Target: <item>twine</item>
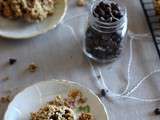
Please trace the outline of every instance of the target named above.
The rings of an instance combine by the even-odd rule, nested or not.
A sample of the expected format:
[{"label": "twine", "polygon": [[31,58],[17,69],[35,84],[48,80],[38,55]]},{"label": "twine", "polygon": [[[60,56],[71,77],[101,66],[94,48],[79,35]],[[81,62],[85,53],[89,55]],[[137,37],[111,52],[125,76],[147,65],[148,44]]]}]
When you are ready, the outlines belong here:
[{"label": "twine", "polygon": [[[145,37],[151,38],[151,37],[148,33],[144,34],[135,34],[129,31],[128,34],[130,38],[130,52],[128,64],[127,75],[127,84],[123,92],[119,94],[115,93],[109,89],[109,88],[105,82],[105,81],[102,74],[100,67],[97,66],[97,68],[88,58],[87,60],[91,68],[91,70],[96,80],[97,85],[99,89],[105,89],[107,92],[107,99],[108,97],[113,98],[117,98],[130,99],[135,101],[148,102],[153,102],[160,101],[160,98],[155,98],[151,99],[145,98],[140,98],[132,96],[129,96],[134,92],[141,86],[143,82],[147,80],[148,78],[157,73],[160,73],[160,69],[155,70],[151,72],[142,79],[130,90],[129,89],[131,82],[131,76],[130,74],[132,66],[133,56],[133,41],[136,39],[141,39]],[[87,14],[80,14],[82,15],[74,16],[61,23],[62,24],[70,30],[73,36],[80,48],[81,50],[82,48],[79,41],[77,36],[74,31],[74,29],[69,25],[64,23],[67,21],[77,17],[80,17]],[[100,76],[98,79],[97,76]]]}]

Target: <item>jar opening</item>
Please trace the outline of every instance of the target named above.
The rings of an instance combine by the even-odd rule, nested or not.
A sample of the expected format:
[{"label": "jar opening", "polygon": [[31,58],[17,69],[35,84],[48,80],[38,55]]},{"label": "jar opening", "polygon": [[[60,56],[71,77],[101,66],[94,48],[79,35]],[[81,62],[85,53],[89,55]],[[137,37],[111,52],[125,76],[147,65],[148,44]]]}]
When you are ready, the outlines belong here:
[{"label": "jar opening", "polygon": [[[100,25],[101,26],[102,25],[108,28],[108,27],[112,27],[113,29],[114,25],[116,28],[119,24],[121,26],[122,23],[123,25],[125,18],[126,20],[127,14],[127,10],[125,6],[121,3],[116,0],[100,0],[93,2],[90,9],[90,16],[89,16],[92,21]],[[115,22],[111,22],[101,21],[96,17],[94,15],[94,11],[97,6],[100,2],[108,3],[111,4],[111,3],[118,4],[119,5],[122,16],[121,18],[116,20]]]}]

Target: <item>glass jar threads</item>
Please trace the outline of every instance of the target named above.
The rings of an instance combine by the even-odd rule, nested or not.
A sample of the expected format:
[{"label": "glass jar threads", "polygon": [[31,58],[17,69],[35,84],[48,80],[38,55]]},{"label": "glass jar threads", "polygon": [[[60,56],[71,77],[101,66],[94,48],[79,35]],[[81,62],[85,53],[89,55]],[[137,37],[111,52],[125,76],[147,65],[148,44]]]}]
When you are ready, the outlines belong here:
[{"label": "glass jar threads", "polygon": [[122,47],[123,47],[123,40],[125,36],[127,29],[128,20],[127,17],[127,11],[125,7],[120,3],[119,3],[115,0],[99,0],[94,2],[91,8],[90,13],[88,20],[88,24],[87,29],[85,34],[85,38],[83,42],[83,50],[86,55],[90,58],[98,62],[106,63],[107,62],[111,62],[120,55]]}]

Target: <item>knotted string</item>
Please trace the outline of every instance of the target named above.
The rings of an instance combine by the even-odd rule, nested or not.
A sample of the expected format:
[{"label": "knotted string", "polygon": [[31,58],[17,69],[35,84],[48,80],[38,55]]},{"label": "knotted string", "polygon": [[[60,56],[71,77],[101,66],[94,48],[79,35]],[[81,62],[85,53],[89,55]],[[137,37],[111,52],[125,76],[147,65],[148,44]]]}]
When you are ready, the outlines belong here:
[{"label": "knotted string", "polygon": [[[100,69],[97,65],[97,67],[93,65],[93,64],[89,59],[88,62],[89,62],[92,69],[92,71],[94,75],[97,79],[97,81],[101,81],[100,83],[98,82],[99,85],[101,83],[102,86],[101,89],[105,89],[108,93],[107,95],[110,97],[113,97],[126,98],[138,101],[147,102],[153,102],[160,101],[160,98],[150,99],[144,99],[131,96],[130,95],[138,89],[140,85],[150,77],[155,74],[158,73],[160,73],[160,69],[155,70],[147,75],[134,86],[130,91],[128,90],[130,85],[131,76],[130,74],[131,68],[133,57],[133,40],[136,39],[142,38],[148,36],[148,34],[141,34],[143,35],[137,34],[137,35],[130,32],[128,32],[128,36],[129,34],[131,38],[130,41],[130,55],[128,64],[127,77],[127,84],[124,90],[121,94],[113,93],[108,87],[105,83],[105,82]],[[100,76],[99,79],[95,76]]]},{"label": "knotted string", "polygon": [[[160,101],[160,98],[147,99],[139,98],[133,96],[129,96],[138,89],[142,83],[148,79],[148,78],[157,73],[160,73],[160,69],[155,70],[150,73],[147,75],[142,79],[130,90],[129,89],[131,82],[130,84],[131,78],[131,74],[130,76],[132,66],[133,56],[133,41],[137,39],[141,39],[145,37],[152,38],[149,34],[135,34],[129,31],[128,30],[128,35],[130,38],[130,42],[129,40],[130,46],[130,52],[128,64],[127,75],[127,83],[125,88],[123,92],[119,94],[117,93],[112,92],[106,84],[104,79],[100,68],[92,63],[93,62],[89,60],[91,59],[87,59],[88,62],[91,68],[91,70],[93,74],[96,79],[96,82],[99,89],[105,89],[107,93],[107,97],[114,98],[122,98],[129,99],[137,101],[146,102],[153,102]],[[77,36],[73,28],[69,25],[64,23],[71,19],[85,15],[88,15],[86,14],[82,14],[80,15],[74,16],[61,23],[62,24],[70,30],[73,36],[80,48],[81,50],[82,48],[80,44],[80,41],[79,41]],[[97,77],[98,76],[100,77]]]}]

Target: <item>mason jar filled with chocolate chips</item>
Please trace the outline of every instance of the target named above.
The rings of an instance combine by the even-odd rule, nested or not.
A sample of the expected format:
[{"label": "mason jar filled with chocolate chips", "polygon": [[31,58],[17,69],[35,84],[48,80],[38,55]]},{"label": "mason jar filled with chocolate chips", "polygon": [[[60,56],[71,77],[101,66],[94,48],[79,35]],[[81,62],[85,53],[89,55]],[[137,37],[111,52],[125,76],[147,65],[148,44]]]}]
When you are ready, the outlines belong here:
[{"label": "mason jar filled with chocolate chips", "polygon": [[107,63],[111,62],[120,55],[121,51],[123,47],[123,43],[127,29],[128,20],[127,17],[127,11],[125,6],[120,3],[116,0],[99,0],[94,2],[91,8],[90,13],[88,20],[88,24],[87,29],[85,34],[85,38],[83,42],[83,50],[86,55],[90,58],[98,62]]}]

